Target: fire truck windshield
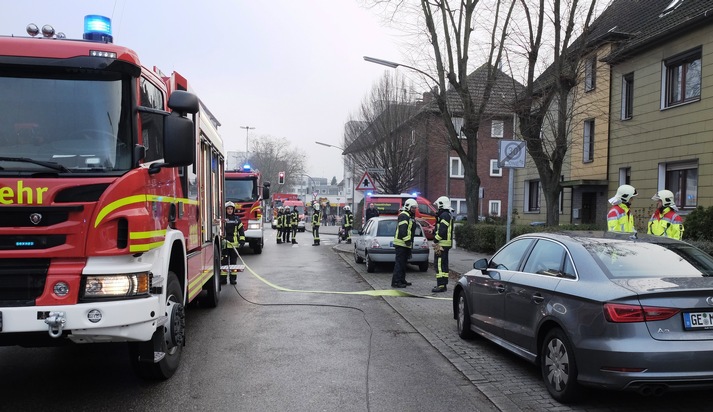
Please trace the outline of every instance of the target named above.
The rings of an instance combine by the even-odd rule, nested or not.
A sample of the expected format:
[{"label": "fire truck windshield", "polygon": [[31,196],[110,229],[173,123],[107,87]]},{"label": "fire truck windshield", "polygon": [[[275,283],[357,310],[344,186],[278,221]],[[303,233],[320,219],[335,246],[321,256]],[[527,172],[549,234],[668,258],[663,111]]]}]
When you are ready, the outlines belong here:
[{"label": "fire truck windshield", "polygon": [[57,170],[75,173],[111,173],[127,171],[131,166],[131,143],[130,110],[129,82],[116,73],[107,75],[42,73],[42,75],[10,74],[0,74],[0,129],[0,143],[3,157],[28,159],[32,161],[14,162],[0,161],[3,173],[46,171],[48,165],[58,165]]},{"label": "fire truck windshield", "polygon": [[236,202],[253,202],[258,200],[258,191],[256,179],[239,180],[227,179],[225,181],[225,186],[226,200]]}]

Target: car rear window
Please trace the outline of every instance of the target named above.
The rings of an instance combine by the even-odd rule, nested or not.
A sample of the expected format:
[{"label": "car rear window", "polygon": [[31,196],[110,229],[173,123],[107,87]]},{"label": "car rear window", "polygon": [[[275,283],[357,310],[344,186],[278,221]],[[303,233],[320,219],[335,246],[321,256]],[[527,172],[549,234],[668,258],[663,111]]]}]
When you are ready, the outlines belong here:
[{"label": "car rear window", "polygon": [[713,276],[713,258],[699,249],[685,244],[657,244],[642,242],[614,242],[610,243],[585,244],[585,248],[589,251],[605,270],[610,277],[617,278],[640,277],[674,277]]},{"label": "car rear window", "polygon": [[377,236],[382,237],[394,236],[395,234],[397,222],[396,220],[387,220],[379,222],[377,233]]}]

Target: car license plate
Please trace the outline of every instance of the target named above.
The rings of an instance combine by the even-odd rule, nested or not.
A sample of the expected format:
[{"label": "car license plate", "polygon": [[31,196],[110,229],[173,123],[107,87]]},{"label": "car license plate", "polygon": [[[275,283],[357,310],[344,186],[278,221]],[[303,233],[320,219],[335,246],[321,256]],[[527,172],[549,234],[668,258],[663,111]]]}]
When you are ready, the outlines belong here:
[{"label": "car license plate", "polygon": [[684,313],[684,330],[704,330],[713,329],[713,312],[691,312],[689,313]]}]

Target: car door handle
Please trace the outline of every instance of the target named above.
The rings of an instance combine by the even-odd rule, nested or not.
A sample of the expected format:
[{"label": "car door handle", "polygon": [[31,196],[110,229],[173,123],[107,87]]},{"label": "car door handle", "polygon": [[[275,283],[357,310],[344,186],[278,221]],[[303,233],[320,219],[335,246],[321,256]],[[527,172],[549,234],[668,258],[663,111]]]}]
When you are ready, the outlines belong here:
[{"label": "car door handle", "polygon": [[542,303],[544,301],[544,297],[541,294],[537,293],[532,296],[532,302],[538,304]]},{"label": "car door handle", "polygon": [[495,289],[498,293],[502,293],[501,294],[505,292],[505,286],[502,284],[497,284],[495,285]]}]

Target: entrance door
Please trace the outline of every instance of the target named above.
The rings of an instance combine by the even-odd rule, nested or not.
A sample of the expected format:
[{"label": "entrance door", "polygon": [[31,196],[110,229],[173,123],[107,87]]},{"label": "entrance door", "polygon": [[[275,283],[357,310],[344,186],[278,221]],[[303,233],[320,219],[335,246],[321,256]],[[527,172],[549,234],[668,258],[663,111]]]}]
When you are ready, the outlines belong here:
[{"label": "entrance door", "polygon": [[583,192],[582,195],[582,211],[581,218],[583,224],[592,224],[596,223],[596,202],[597,192]]}]

